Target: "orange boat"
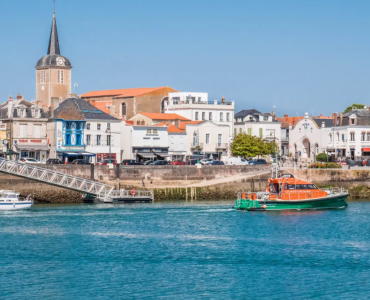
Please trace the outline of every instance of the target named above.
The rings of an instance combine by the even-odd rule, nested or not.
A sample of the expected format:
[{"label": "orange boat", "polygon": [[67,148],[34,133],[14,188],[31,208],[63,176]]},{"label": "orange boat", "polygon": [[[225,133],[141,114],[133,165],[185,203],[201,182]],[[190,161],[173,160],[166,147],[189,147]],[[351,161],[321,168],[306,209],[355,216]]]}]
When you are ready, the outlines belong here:
[{"label": "orange boat", "polygon": [[348,205],[345,201],[349,194],[347,190],[341,188],[326,190],[322,190],[313,184],[309,182],[294,178],[294,176],[290,174],[285,174],[279,177],[269,179],[267,188],[265,191],[254,193],[239,193],[236,202],[236,209],[243,210],[292,210],[315,209],[325,209],[344,208]]}]

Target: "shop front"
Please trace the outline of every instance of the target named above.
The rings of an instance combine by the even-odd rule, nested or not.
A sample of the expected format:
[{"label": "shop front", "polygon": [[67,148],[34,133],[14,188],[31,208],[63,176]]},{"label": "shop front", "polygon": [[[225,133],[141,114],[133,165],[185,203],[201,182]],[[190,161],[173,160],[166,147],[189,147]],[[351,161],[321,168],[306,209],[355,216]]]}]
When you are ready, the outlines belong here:
[{"label": "shop front", "polygon": [[159,160],[164,160],[170,156],[168,152],[168,147],[158,147],[154,148],[146,147],[133,147],[133,157],[137,159],[135,161],[142,162],[149,160],[154,160],[152,161]]},{"label": "shop front", "polygon": [[112,154],[106,153],[97,153],[96,158],[96,162],[101,162],[102,160],[109,159],[109,157],[110,157],[112,161],[116,161],[117,163],[121,163],[119,162],[117,162],[116,157],[117,159],[117,157],[116,153],[110,153]]},{"label": "shop front", "polygon": [[16,153],[17,151],[19,155],[19,157],[26,157],[33,158],[41,162],[41,163],[45,163],[49,156],[49,148],[47,144],[46,143],[46,139],[19,139],[14,141]]},{"label": "shop front", "polygon": [[58,151],[57,153],[57,157],[64,163],[70,163],[76,159],[82,159],[86,161],[87,162],[91,162],[93,157],[97,156],[96,155],[96,154],[88,152],[82,151],[81,152],[75,151]]}]

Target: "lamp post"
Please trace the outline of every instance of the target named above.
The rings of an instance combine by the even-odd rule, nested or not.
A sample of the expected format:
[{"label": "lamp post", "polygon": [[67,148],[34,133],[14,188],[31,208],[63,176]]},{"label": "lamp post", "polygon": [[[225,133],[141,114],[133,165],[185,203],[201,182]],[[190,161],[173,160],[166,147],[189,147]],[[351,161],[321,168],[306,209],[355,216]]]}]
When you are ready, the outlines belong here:
[{"label": "lamp post", "polygon": [[111,133],[110,128],[107,128],[106,131],[106,133],[110,134],[108,135],[109,139],[109,164],[111,164]]}]

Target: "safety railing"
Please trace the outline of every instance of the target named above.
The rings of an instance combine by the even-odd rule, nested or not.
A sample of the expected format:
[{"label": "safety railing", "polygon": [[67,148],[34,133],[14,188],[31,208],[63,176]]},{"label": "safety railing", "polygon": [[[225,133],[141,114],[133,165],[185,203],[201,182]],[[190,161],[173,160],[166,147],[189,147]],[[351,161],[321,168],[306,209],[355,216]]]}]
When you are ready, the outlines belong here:
[{"label": "safety railing", "polygon": [[148,198],[152,199],[153,197],[153,193],[152,191],[140,190],[115,190],[111,192],[109,197],[112,198]]},{"label": "safety railing", "polygon": [[34,165],[20,163],[16,161],[8,160],[4,158],[0,158],[0,172],[41,182],[84,193],[96,196],[100,198],[109,198],[114,187],[113,186],[78,177],[55,171],[44,168]]}]

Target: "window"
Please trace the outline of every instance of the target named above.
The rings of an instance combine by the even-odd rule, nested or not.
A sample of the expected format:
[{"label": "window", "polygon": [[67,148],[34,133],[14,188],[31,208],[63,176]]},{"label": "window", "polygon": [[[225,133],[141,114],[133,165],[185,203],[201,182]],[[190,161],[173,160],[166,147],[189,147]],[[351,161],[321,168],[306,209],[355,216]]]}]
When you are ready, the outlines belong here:
[{"label": "window", "polygon": [[121,114],[122,116],[126,116],[127,111],[126,108],[126,103],[121,103]]},{"label": "window", "polygon": [[263,119],[263,121],[268,121],[268,116],[264,116]]},{"label": "window", "polygon": [[254,118],[253,117],[249,117],[249,121],[252,122],[254,121]]},{"label": "window", "polygon": [[370,132],[368,132],[367,135],[367,141],[370,141]]},{"label": "window", "polygon": [[198,97],[198,102],[201,102],[201,97]]},{"label": "window", "polygon": [[158,130],[157,129],[153,129],[153,134],[158,134]]},{"label": "window", "polygon": [[35,110],[35,118],[39,118],[39,110]]},{"label": "window", "polygon": [[248,128],[248,135],[252,135],[252,128]]},{"label": "window", "polygon": [[355,123],[355,119],[354,118],[350,119],[351,123],[349,124],[354,125]]},{"label": "window", "polygon": [[151,129],[147,129],[146,134],[152,134],[152,130]]},{"label": "window", "polygon": [[64,82],[64,71],[62,70],[58,70],[58,83],[63,84]]},{"label": "window", "polygon": [[107,123],[107,129],[110,130],[111,128],[110,123]]},{"label": "window", "polygon": [[329,140],[331,143],[332,139],[332,134],[330,132],[329,136]]},{"label": "window", "polygon": [[82,135],[80,134],[76,134],[76,145],[82,145]]},{"label": "window", "polygon": [[198,120],[198,112],[195,112],[195,120]]},{"label": "window", "polygon": [[259,128],[259,136],[262,137],[263,137],[263,129],[261,128]]},{"label": "window", "polygon": [[229,121],[230,121],[230,113],[227,113],[226,116],[226,120]]},{"label": "window", "polygon": [[361,134],[361,141],[365,141],[365,134],[363,131]]},{"label": "window", "polygon": [[19,125],[20,131],[19,137],[26,137],[26,126],[28,125],[21,124],[23,125]]},{"label": "window", "polygon": [[86,128],[88,130],[90,130],[90,123],[87,123]]},{"label": "window", "polygon": [[172,100],[173,100],[173,104],[177,105],[180,100],[180,97],[173,97]]},{"label": "window", "polygon": [[97,135],[96,138],[96,145],[100,145],[101,143],[101,135]]},{"label": "window", "polygon": [[238,135],[237,134],[237,130],[238,129],[234,128],[234,136]]},{"label": "window", "polygon": [[99,122],[97,125],[97,130],[101,130],[101,124]]},{"label": "window", "polygon": [[34,137],[36,138],[40,138],[41,136],[41,125],[35,125],[34,128],[35,132],[34,130]]},{"label": "window", "polygon": [[223,113],[221,111],[220,116],[220,121],[223,121]]},{"label": "window", "polygon": [[212,120],[212,112],[209,112],[209,120]]},{"label": "window", "polygon": [[339,133],[337,133],[337,142],[339,142]]},{"label": "window", "polygon": [[222,134],[218,134],[218,145],[220,148],[222,141]]},{"label": "window", "polygon": [[206,144],[209,144],[209,140],[210,136],[209,134],[206,134]]},{"label": "window", "polygon": [[46,83],[46,72],[45,70],[41,70],[40,73],[40,81],[41,85],[42,83]]},{"label": "window", "polygon": [[242,133],[242,128],[239,128],[239,133]]},{"label": "window", "polygon": [[109,134],[107,137],[107,145],[108,147],[111,143],[111,137]]},{"label": "window", "polygon": [[[342,134],[342,139],[343,143],[345,140],[345,136],[346,135]],[[368,140],[370,140],[370,135],[368,135]]]},{"label": "window", "polygon": [[87,135],[86,136],[86,145],[90,145],[91,143],[91,135],[89,134]]},{"label": "window", "polygon": [[355,133],[351,132],[353,133],[350,133],[350,141],[355,141]]},{"label": "window", "polygon": [[65,145],[71,145],[71,134],[67,133],[69,134],[66,134]]},{"label": "window", "polygon": [[205,120],[205,112],[202,112],[202,120]]}]

